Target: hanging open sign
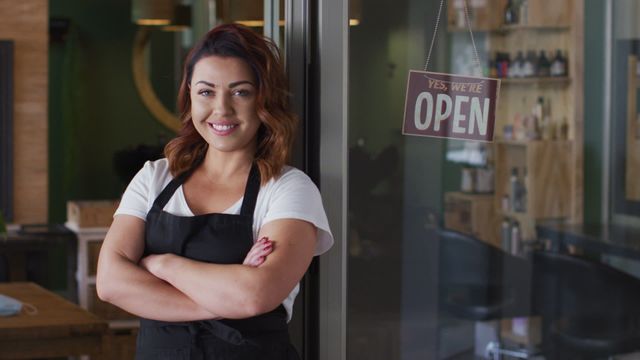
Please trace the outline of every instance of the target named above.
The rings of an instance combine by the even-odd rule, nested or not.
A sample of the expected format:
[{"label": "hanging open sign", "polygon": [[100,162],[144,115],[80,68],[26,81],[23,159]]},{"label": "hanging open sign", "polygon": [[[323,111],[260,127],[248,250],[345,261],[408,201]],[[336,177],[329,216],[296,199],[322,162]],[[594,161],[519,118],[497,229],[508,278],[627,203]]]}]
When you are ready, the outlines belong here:
[{"label": "hanging open sign", "polygon": [[500,85],[500,80],[487,78],[463,76],[411,70],[409,73],[405,103],[403,134],[408,135],[424,136],[473,140],[489,142],[493,141],[497,103]]}]

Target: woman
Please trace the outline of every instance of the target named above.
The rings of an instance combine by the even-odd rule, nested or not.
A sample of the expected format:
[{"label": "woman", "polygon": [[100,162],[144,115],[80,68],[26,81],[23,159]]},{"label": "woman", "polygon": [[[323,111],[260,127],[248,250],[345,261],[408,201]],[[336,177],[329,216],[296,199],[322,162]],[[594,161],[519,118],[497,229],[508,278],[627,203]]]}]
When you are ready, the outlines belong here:
[{"label": "woman", "polygon": [[102,247],[98,264],[97,289],[100,298],[142,318],[137,344],[137,359],[298,359],[288,339],[287,325],[299,282],[314,256],[327,251],[333,242],[318,190],[303,172],[285,165],[295,130],[295,117],[289,110],[286,80],[276,47],[271,41],[240,25],[222,25],[211,30],[189,53],[186,60],[178,99],[183,127],[180,134],[165,147],[165,159],[146,163],[127,188]]}]

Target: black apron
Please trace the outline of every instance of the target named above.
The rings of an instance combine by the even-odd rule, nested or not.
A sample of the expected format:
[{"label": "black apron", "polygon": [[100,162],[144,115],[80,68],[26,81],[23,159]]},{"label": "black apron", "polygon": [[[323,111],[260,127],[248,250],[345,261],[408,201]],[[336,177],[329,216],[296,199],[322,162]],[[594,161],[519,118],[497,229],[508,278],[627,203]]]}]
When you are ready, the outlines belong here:
[{"label": "black apron", "polygon": [[[286,310],[281,304],[276,310],[251,318],[236,320],[206,320],[186,322],[168,322],[145,319],[141,319],[137,342],[136,359],[143,360],[180,359],[230,359],[247,360],[252,359],[295,360],[299,358],[289,339]],[[260,176],[257,166],[253,165],[246,186],[240,215],[224,214],[207,214],[190,217],[176,216],[162,210],[179,186],[183,184],[191,173],[186,173],[173,179],[163,190],[154,202],[146,218],[145,255],[171,253],[198,261],[221,264],[241,264],[253,244],[253,217],[257,196],[260,189]]]}]

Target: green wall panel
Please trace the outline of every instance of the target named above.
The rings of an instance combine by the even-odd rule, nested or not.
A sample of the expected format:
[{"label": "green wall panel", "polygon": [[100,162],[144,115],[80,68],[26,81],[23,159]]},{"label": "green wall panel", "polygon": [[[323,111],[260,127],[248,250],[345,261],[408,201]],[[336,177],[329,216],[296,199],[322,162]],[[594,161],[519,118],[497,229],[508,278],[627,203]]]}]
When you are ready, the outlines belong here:
[{"label": "green wall panel", "polygon": [[[130,1],[116,0],[75,1],[67,0],[50,2],[50,16],[70,19],[71,27],[64,43],[50,43],[50,222],[63,222],[66,218],[66,201],[70,199],[91,199],[118,198],[125,187],[116,176],[113,169],[113,154],[118,150],[143,143],[155,145],[160,137],[169,138],[173,134],[156,121],[142,103],[134,85],[131,67],[132,46],[137,27],[130,20]],[[158,89],[162,94],[168,91]]]}]

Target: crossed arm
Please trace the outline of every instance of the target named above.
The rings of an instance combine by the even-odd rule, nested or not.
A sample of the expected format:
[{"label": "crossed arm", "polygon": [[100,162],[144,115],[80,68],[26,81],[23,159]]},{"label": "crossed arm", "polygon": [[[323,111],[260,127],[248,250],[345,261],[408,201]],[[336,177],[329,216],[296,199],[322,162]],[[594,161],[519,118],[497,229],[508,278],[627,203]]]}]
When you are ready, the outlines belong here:
[{"label": "crossed arm", "polygon": [[[260,231],[260,237],[270,238],[274,250],[262,263],[253,263],[260,266],[210,264],[192,260],[172,254],[152,255],[141,259],[144,248],[144,220],[128,215],[117,215],[103,243],[98,263],[97,284],[98,296],[103,300],[111,303],[131,313],[145,318],[167,321],[186,321],[217,318],[246,318],[270,311],[282,302],[302,277],[312,260],[318,230],[312,224],[301,220],[288,219],[276,220],[265,224]],[[255,247],[253,253],[260,259],[261,249]]]}]

